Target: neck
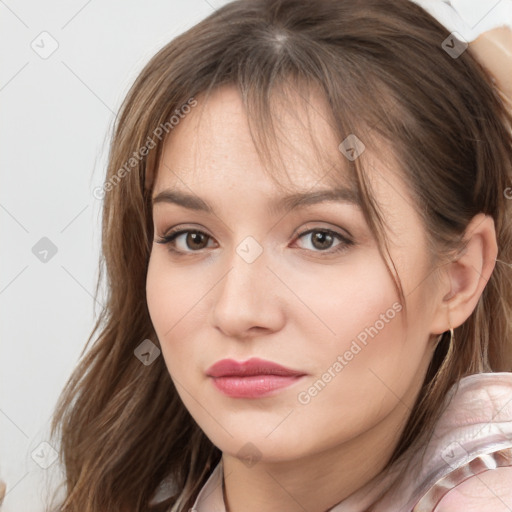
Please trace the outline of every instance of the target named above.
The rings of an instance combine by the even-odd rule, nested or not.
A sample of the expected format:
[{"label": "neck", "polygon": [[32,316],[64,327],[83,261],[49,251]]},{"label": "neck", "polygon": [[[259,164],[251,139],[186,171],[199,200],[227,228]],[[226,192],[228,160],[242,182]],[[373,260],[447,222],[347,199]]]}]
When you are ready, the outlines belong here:
[{"label": "neck", "polygon": [[282,461],[265,461],[264,457],[255,464],[249,467],[235,457],[225,453],[222,457],[224,476],[224,498],[227,512],[259,512],[263,509],[267,512],[325,512],[360,490],[361,494],[357,493],[357,502],[360,507],[363,501],[368,502],[368,506],[376,499],[387,483],[382,472],[397,445],[401,433],[411,410],[401,401],[394,410],[377,425],[355,438],[323,451],[297,459]]}]

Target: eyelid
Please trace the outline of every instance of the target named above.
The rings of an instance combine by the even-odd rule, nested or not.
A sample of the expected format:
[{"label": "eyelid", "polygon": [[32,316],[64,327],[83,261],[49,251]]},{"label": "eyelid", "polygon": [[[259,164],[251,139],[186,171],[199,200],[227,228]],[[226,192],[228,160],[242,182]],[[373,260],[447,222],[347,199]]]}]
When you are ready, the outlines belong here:
[{"label": "eyelid", "polygon": [[[293,234],[294,237],[298,235],[304,235],[306,231],[317,230],[323,230],[335,232],[342,231],[346,233],[343,236],[347,239],[353,241],[354,237],[348,229],[339,226],[329,227],[325,227],[319,226],[315,223],[325,223],[327,222],[319,220],[317,221],[312,220],[314,221],[309,221],[296,230]],[[310,227],[311,224],[316,224],[314,225]],[[338,233],[341,235],[343,233]]]},{"label": "eyelid", "polygon": [[162,237],[166,237],[170,235],[170,234],[174,234],[178,233],[182,231],[192,231],[204,233],[212,238],[215,238],[208,231],[208,230],[202,227],[198,227],[190,226],[186,224],[179,224],[177,225],[167,229],[162,236]]}]

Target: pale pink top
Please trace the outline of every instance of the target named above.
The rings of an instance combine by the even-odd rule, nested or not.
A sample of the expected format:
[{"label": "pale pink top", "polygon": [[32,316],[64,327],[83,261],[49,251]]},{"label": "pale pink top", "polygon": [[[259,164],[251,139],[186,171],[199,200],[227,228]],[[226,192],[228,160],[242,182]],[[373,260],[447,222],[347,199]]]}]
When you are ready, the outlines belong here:
[{"label": "pale pink top", "polygon": [[[422,453],[402,458],[389,472],[380,474],[327,512],[363,512],[373,504],[375,512],[434,512],[442,497],[471,476],[503,466],[512,466],[512,379],[512,373],[500,372],[475,374],[464,378],[449,393],[447,399],[452,398],[448,406],[437,423],[422,460]],[[221,459],[199,493],[191,512],[226,512],[223,494],[223,467]],[[403,463],[407,466],[406,477],[397,483],[396,473]],[[502,482],[501,488],[512,490],[512,481]],[[510,478],[510,472],[502,478]],[[391,488],[392,483],[398,484]]]}]

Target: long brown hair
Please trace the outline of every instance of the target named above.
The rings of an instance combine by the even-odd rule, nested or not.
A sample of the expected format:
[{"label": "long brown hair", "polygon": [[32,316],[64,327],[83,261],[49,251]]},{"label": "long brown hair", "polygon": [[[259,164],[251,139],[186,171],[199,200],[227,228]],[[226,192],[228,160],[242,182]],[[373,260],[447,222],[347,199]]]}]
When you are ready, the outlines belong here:
[{"label": "long brown hair", "polygon": [[[461,245],[465,227],[479,211],[494,217],[500,261],[512,262],[511,202],[506,196],[512,184],[512,116],[510,106],[485,69],[466,51],[456,58],[441,47],[448,31],[411,0],[238,0],[224,6],[162,48],[143,69],[125,99],[114,129],[104,190],[101,272],[97,286],[106,277],[108,299],[86,344],[81,362],[72,374],[58,402],[52,424],[52,434],[60,440],[60,455],[65,471],[65,499],[57,510],[73,512],[188,511],[221,454],[196,424],[180,400],[162,357],[145,366],[133,353],[145,338],[159,344],[148,313],[145,293],[146,273],[153,240],[151,190],[166,134],[172,131],[172,116],[185,117],[185,105],[203,101],[217,86],[234,83],[240,90],[257,147],[265,159],[273,156],[270,146],[275,138],[270,100],[285,83],[302,95],[310,85],[320,88],[332,111],[332,127],[340,142],[354,133],[371,149],[384,140],[400,164],[400,171],[421,214],[436,263],[444,261]],[[439,342],[421,391],[388,466],[405,453],[418,447],[440,414],[442,399],[450,387],[464,376],[483,371],[511,371],[512,272],[506,265],[498,262],[471,317],[456,330],[452,357],[446,359],[447,339]],[[363,200],[364,213],[384,257],[387,253],[383,219],[371,195],[363,157],[348,163]],[[150,504],[160,482],[173,481],[173,496],[161,504]]]}]

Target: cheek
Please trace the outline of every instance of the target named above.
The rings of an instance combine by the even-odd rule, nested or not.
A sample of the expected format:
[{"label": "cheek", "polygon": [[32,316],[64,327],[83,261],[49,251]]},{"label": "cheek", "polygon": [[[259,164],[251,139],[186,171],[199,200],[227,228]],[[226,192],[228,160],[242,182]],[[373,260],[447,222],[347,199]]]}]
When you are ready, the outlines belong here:
[{"label": "cheek", "polygon": [[184,316],[192,301],[197,299],[198,289],[193,279],[193,275],[178,268],[172,269],[163,256],[159,254],[151,257],[149,262],[146,283],[146,291],[148,307],[150,314],[156,329],[168,331],[172,328],[179,318]]},{"label": "cheek", "polygon": [[306,333],[310,332],[315,321],[321,329],[321,336],[314,336],[308,340],[315,351],[316,359],[322,359],[322,354],[331,355],[333,350],[338,352],[349,349],[351,341],[357,338],[362,343],[370,339],[370,334],[375,334],[375,323],[379,333],[386,331],[390,319],[394,319],[396,312],[392,305],[398,302],[398,297],[390,277],[383,263],[376,258],[360,258],[355,264],[345,268],[336,269],[332,268],[313,274],[307,275],[299,286],[300,293],[306,300],[310,315],[305,314],[294,317],[294,321],[301,322],[301,330]]},{"label": "cheek", "polygon": [[201,311],[200,303],[213,283],[208,282],[207,274],[184,269],[177,267],[172,268],[162,251],[152,253],[149,263],[146,282],[146,294],[149,313],[154,327],[162,348],[162,353],[171,376],[180,374],[185,367],[183,361],[197,362],[196,348],[200,355],[199,347],[185,341],[199,331],[202,322],[199,318]]},{"label": "cheek", "polygon": [[[311,324],[302,320],[299,328],[309,342],[301,348],[304,360],[313,362],[311,367],[314,378],[309,381],[317,390],[311,388],[310,398],[319,397],[318,403],[326,401],[339,400],[355,405],[364,395],[375,392],[375,387],[380,387],[371,371],[379,372],[385,368],[386,379],[390,380],[390,375],[394,378],[398,375],[397,364],[404,349],[405,335],[402,324],[403,307],[388,273],[383,265],[365,265],[358,271],[341,273],[337,276],[334,287],[332,278],[329,282],[330,289],[325,293],[316,292],[308,295],[308,303],[321,319],[324,327],[313,332]],[[327,393],[322,392],[328,388],[332,391]],[[378,400],[377,396],[367,403]]]},{"label": "cheek", "polygon": [[[320,329],[312,329],[311,316],[308,322],[298,316],[294,317],[294,322],[299,322],[298,330],[306,341],[300,349],[303,360],[310,362],[311,375],[296,393],[297,415],[334,436],[339,435],[341,429],[348,436],[367,429],[398,407],[400,414],[407,414],[413,406],[414,391],[422,380],[421,368],[424,363],[426,330],[423,317],[428,315],[424,306],[426,297],[418,291],[407,297],[407,289],[411,288],[407,278],[401,279],[407,301],[407,325],[404,317],[406,313],[393,283],[384,265],[376,260],[360,266],[354,266],[350,272],[341,272],[328,283],[329,287],[322,295],[317,287],[308,297],[308,305],[319,314],[324,326]],[[344,425],[342,429],[331,425]]]}]

